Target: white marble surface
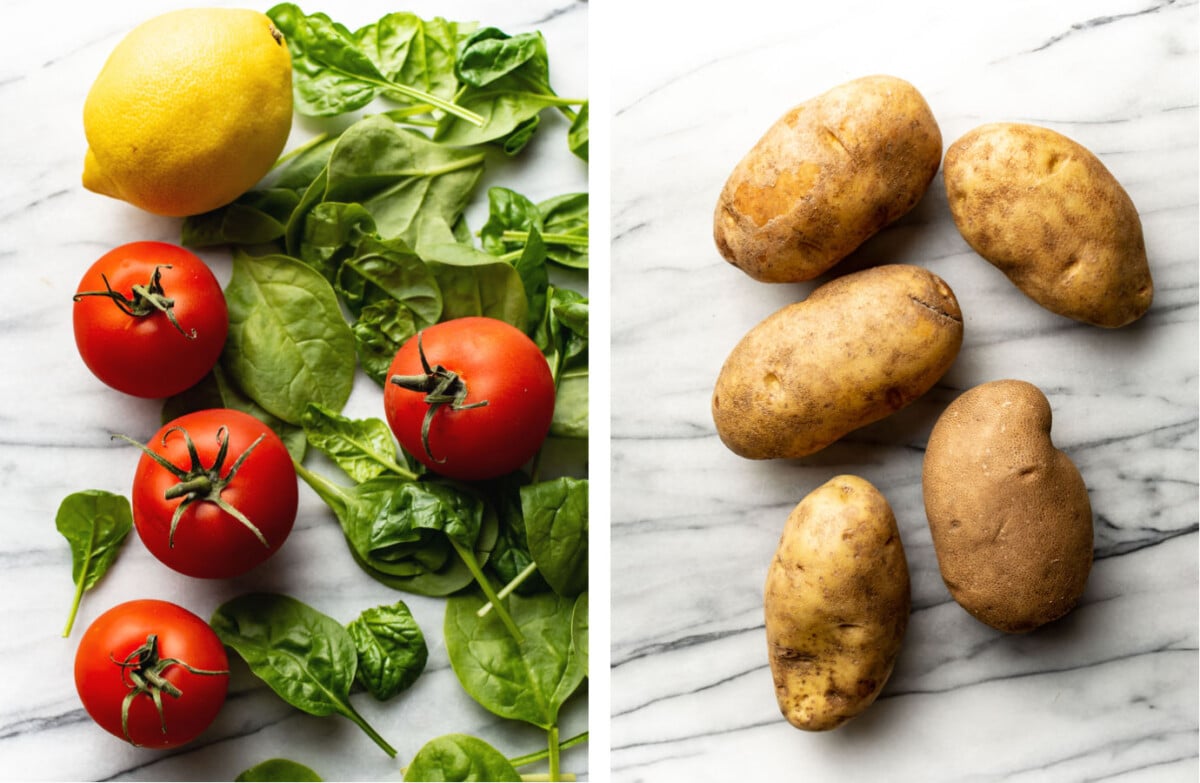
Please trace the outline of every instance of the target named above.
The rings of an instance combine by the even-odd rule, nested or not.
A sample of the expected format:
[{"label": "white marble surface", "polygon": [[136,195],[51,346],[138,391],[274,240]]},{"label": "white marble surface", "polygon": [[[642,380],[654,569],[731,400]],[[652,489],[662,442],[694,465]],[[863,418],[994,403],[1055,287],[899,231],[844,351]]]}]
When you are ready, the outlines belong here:
[{"label": "white marble surface", "polygon": [[[426,740],[450,732],[476,733],[514,756],[544,748],[545,734],[531,727],[511,726],[488,714],[463,692],[449,667],[442,636],[443,601],[399,594],[370,579],[353,564],[335,519],[304,484],[296,528],[281,552],[257,570],[232,581],[201,581],[177,575],[156,562],[133,533],[111,573],[85,598],[71,639],[59,638],[73,594],[69,548],[53,525],[58,503],[70,492],[93,487],[128,494],[138,451],[110,440],[112,431],[146,439],[157,429],[160,403],[129,399],[95,381],[78,357],[71,332],[71,296],[86,266],[110,248],[135,239],[178,240],[180,221],[152,216],[82,189],[80,175],[85,144],[81,122],[83,98],[109,51],[134,24],[184,2],[60,3],[6,0],[0,10],[9,38],[0,56],[0,93],[7,111],[0,132],[0,285],[10,293],[0,323],[0,653],[10,663],[8,675],[0,679],[0,777],[18,780],[198,779],[227,781],[250,765],[277,755],[296,759],[332,780],[400,780],[400,768]],[[345,623],[365,608],[405,598],[425,632],[431,649],[428,668],[412,690],[383,705],[362,694],[353,703],[400,752],[390,761],[359,729],[340,717],[312,718],[287,705],[236,662],[227,705],[212,727],[193,744],[172,753],[133,748],[98,728],[79,705],[71,674],[76,643],[92,619],[114,604],[141,596],[172,600],[207,618],[219,603],[246,590],[286,591]],[[541,29],[547,38],[554,85],[561,95],[587,95],[588,6],[579,0],[546,0],[501,5],[479,0],[414,0],[401,4],[371,1],[298,5],[307,12],[324,11],[354,29],[396,9],[494,25],[511,33]],[[547,113],[540,136],[519,164],[490,165],[484,182],[507,185],[537,200],[587,187],[587,168],[566,150],[565,123]],[[379,389],[361,375],[346,410],[354,416],[382,416]],[[587,695],[572,702],[564,715],[564,738],[587,727]],[[565,753],[564,769],[588,775],[589,750],[583,746]],[[223,283],[230,275],[228,252],[203,252]],[[288,146],[296,145],[320,128],[318,123],[298,120]],[[578,450],[563,450],[556,459],[577,468]],[[476,230],[486,215],[486,203],[470,211]],[[220,0],[210,4],[268,8]]]},{"label": "white marble surface", "polygon": [[[613,58],[612,597],[612,779],[658,783],[742,780],[869,781],[1193,781],[1197,780],[1197,4],[1148,0],[986,3],[916,2],[768,3],[746,0],[720,13],[681,13],[673,3],[618,3],[622,57]],[[965,313],[965,342],[956,364],[934,390],[914,406],[806,460],[753,462],[732,455],[716,438],[708,409],[712,385],[728,351],[750,326],[813,286],[757,284],[721,259],[711,240],[711,217],[718,191],[736,161],[785,109],[838,83],[874,72],[906,77],[926,95],[948,144],[972,127],[994,119],[1032,122],[1055,128],[1091,147],[1125,186],[1141,213],[1156,289],[1153,309],[1131,328],[1105,332],[1042,311],[967,247],[950,220],[940,173],[916,210],[874,239],[831,274],[887,262],[922,264],[950,282]],[[1054,409],[1054,439],[1078,464],[1089,488],[1095,519],[1095,564],[1081,605],[1066,618],[1027,636],[1006,636],[975,621],[950,599],[939,575],[922,506],[920,476],[924,444],[940,409],[963,389],[997,377],[1020,377],[1044,388]],[[805,734],[779,716],[768,671],[762,613],[762,584],[786,514],[806,493],[841,471],[861,474],[881,489],[895,508],[912,575],[913,613],[898,664],[881,697],[866,714],[833,733]]]}]

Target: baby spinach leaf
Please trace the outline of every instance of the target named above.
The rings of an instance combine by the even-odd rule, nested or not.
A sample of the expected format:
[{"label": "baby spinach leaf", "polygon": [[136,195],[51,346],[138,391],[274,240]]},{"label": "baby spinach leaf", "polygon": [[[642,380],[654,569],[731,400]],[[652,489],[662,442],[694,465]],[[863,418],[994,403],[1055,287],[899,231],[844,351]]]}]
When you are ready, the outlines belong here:
[{"label": "baby spinach leaf", "polygon": [[384,300],[394,300],[410,310],[418,323],[435,324],[442,315],[443,303],[441,290],[433,273],[421,259],[401,240],[384,240],[368,237],[360,242],[353,256],[347,258],[341,266],[337,279],[337,290],[350,312],[360,314],[365,306]]},{"label": "baby spinach leaf", "polygon": [[[473,580],[473,573],[454,544],[468,540],[473,527],[477,536],[471,544],[461,544],[478,564],[485,563],[496,541],[498,526],[495,514],[484,507],[481,520],[439,518],[435,509],[413,509],[429,502],[404,487],[414,482],[388,473],[352,486],[339,485],[299,464],[296,472],[330,508],[338,519],[355,561],[369,576],[398,590],[429,596],[443,596],[460,590]],[[449,529],[451,536],[437,531]]]},{"label": "baby spinach leaf", "polygon": [[286,422],[271,414],[251,400],[230,381],[226,372],[219,362],[211,371],[192,387],[164,401],[160,419],[164,424],[186,413],[212,408],[230,408],[250,414],[269,426],[283,441],[291,457],[298,461],[303,459],[306,452],[307,442],[304,432],[300,427]]},{"label": "baby spinach leaf", "polygon": [[543,240],[547,243],[548,260],[565,267],[584,269],[588,268],[589,230],[589,197],[587,193],[570,193],[541,202],[536,206],[542,217]]},{"label": "baby spinach leaf", "polygon": [[321,272],[328,281],[335,283],[338,278],[343,262],[353,254],[360,241],[375,234],[376,230],[373,218],[363,206],[357,203],[323,202],[314,206],[305,216],[298,247],[298,257]]},{"label": "baby spinach leaf", "polygon": [[575,650],[582,656],[584,668],[587,672],[588,664],[589,634],[589,607],[588,593],[585,591],[578,596],[572,613],[572,637]]},{"label": "baby spinach leaf", "polygon": [[480,315],[496,318],[507,322],[524,331],[529,320],[528,305],[524,286],[518,272],[512,265],[474,248],[456,244],[440,244],[422,248],[422,256],[437,281],[442,294],[443,306],[441,320]]},{"label": "baby spinach leaf", "polygon": [[488,253],[508,259],[519,257],[534,230],[539,232],[546,249],[546,259],[565,267],[585,269],[588,265],[588,193],[572,193],[553,198],[536,205],[527,198],[507,188],[493,187],[488,190],[489,218],[480,231],[481,245]]},{"label": "baby spinach leaf", "polygon": [[260,763],[242,772],[234,780],[238,782],[253,783],[268,783],[276,781],[292,781],[298,783],[318,783],[323,780],[317,773],[307,766],[291,760],[282,758],[273,758]]},{"label": "baby spinach leaf", "polygon": [[182,226],[181,243],[189,247],[204,247],[228,244],[237,245],[251,245],[268,243],[283,238],[288,219],[299,201],[298,193],[288,189],[272,188],[248,192],[227,206],[202,214],[185,218]]},{"label": "baby spinach leaf", "polygon": [[[293,87],[297,112],[311,116],[332,116],[363,108],[382,91],[390,97],[428,105],[428,112],[437,109],[471,122],[479,122],[478,118],[452,101],[386,76],[361,46],[364,42],[369,46],[378,39],[378,29],[356,35],[324,14],[305,15],[295,4],[283,3],[271,8],[267,14],[285,36],[292,60],[294,74]],[[406,75],[402,67],[399,76]]]},{"label": "baby spinach leaf", "polygon": [[569,369],[559,375],[554,412],[550,432],[552,436],[575,439],[587,438],[589,433],[588,411],[589,397],[589,373],[587,367]]},{"label": "baby spinach leaf", "polygon": [[540,571],[554,591],[562,595],[574,597],[588,588],[588,480],[567,477],[555,479],[522,487],[520,493],[525,529],[530,551]]},{"label": "baby spinach leaf", "polygon": [[[506,152],[515,153],[528,141],[534,127],[532,123],[544,108],[553,106],[563,108],[584,103],[580,100],[561,98],[554,93],[550,83],[549,62],[544,39],[539,31],[511,37],[494,28],[486,28],[469,37],[460,50],[456,69],[463,86],[458,96],[458,104],[484,118],[482,125],[469,124],[447,114],[440,119],[434,139],[446,145],[464,147],[505,140]],[[516,139],[505,139],[516,133]]]},{"label": "baby spinach leaf", "polygon": [[72,579],[75,585],[75,592],[69,616],[62,636],[69,637],[84,592],[94,587],[114,562],[132,527],[132,514],[129,500],[123,496],[102,490],[86,490],[68,495],[60,504],[55,520],[56,528],[68,541],[72,554]]},{"label": "baby spinach leaf", "polygon": [[410,479],[416,476],[400,464],[399,452],[390,429],[384,420],[373,418],[354,420],[313,402],[306,408],[301,421],[308,442],[331,459],[354,480],[359,483],[390,472]]},{"label": "baby spinach leaf", "polygon": [[462,734],[450,734],[431,740],[421,748],[404,771],[404,781],[519,781],[523,779],[509,760],[499,751],[482,739]]},{"label": "baby spinach leaf", "polygon": [[330,159],[323,201],[359,202],[373,215],[380,237],[401,238],[411,247],[417,247],[423,220],[439,219],[452,226],[467,206],[484,166],[484,155],[476,151],[451,148],[434,142],[417,132],[401,127],[386,116],[374,115],[357,122],[342,134]]},{"label": "baby spinach leaf", "polygon": [[391,757],[397,753],[359,714],[350,703],[349,693],[357,671],[357,651],[349,632],[335,620],[291,597],[269,593],[248,593],[235,598],[217,608],[210,623],[222,642],[243,658],[253,673],[288,703],[307,713],[318,716],[340,714],[357,724]]},{"label": "baby spinach leaf", "polygon": [[309,401],[340,411],[349,397],[355,374],[354,341],[329,282],[318,272],[298,260],[280,254],[255,258],[235,251],[232,276],[225,292],[229,310],[229,331],[222,361],[232,381],[260,406],[286,422],[298,424]]},{"label": "baby spinach leaf", "polygon": [[428,651],[424,636],[415,619],[406,605],[401,601],[392,605],[372,608],[364,611],[346,627],[357,649],[358,663],[356,679],[372,696],[381,701],[389,699],[411,686],[423,671],[427,661]]},{"label": "baby spinach leaf", "polygon": [[546,263],[546,248],[539,231],[535,228],[530,231],[528,239],[520,255],[513,263],[521,280],[526,295],[528,322],[536,324],[541,321],[547,306],[547,294],[549,287],[549,274]]},{"label": "baby spinach leaf", "polygon": [[488,568],[496,574],[502,584],[509,585],[515,583],[517,591],[524,595],[551,590],[538,571],[529,550],[520,503],[520,474],[514,473],[486,483],[485,487],[489,503],[496,511],[499,523],[499,533],[494,550],[488,561]]},{"label": "baby spinach leaf", "polygon": [[572,122],[568,134],[568,145],[571,152],[584,161],[588,161],[589,121],[589,103],[585,101],[581,106]]},{"label": "baby spinach leaf", "polygon": [[396,300],[382,300],[366,305],[352,325],[359,364],[367,375],[382,387],[386,382],[388,371],[396,353],[404,342],[416,334],[418,327],[411,311],[402,303]]},{"label": "baby spinach leaf", "polygon": [[487,710],[506,719],[519,720],[550,730],[556,728],[560,708],[579,686],[586,675],[584,659],[573,643],[572,620],[576,600],[552,593],[531,596],[509,595],[507,601],[512,619],[521,630],[524,641],[516,641],[493,611],[480,618],[477,613],[486,600],[475,594],[451,597],[447,602],[444,632],[447,650],[454,671],[465,691]]},{"label": "baby spinach leaf", "polygon": [[[458,42],[475,28],[475,23],[450,22],[440,17],[425,21],[414,14],[405,12],[389,13],[377,21],[356,31],[353,36],[359,47],[388,80],[409,85],[447,100],[452,100],[458,86],[454,66]],[[406,101],[407,97],[396,93],[384,92],[391,100]]]}]

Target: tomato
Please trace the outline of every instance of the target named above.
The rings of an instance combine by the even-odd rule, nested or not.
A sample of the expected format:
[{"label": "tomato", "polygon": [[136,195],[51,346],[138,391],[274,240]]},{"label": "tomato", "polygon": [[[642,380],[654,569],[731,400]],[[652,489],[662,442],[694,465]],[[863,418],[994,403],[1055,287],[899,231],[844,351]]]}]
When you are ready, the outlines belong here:
[{"label": "tomato", "polygon": [[[219,637],[203,619],[175,604],[158,600],[134,600],[114,606],[95,620],[81,638],[74,664],[75,685],[85,709],[103,729],[136,745],[154,748],[174,748],[195,738],[212,723],[225,701],[229,677],[227,656]],[[155,690],[162,710],[156,705]]]},{"label": "tomato", "polygon": [[266,560],[282,546],[294,524],[298,502],[297,477],[288,451],[278,436],[257,418],[233,409],[210,409],[184,415],[163,426],[144,449],[134,476],[131,500],[135,527],[147,548],[164,564],[188,576],[207,578],[226,578],[242,574]]},{"label": "tomato", "polygon": [[98,379],[116,390],[139,397],[158,398],[174,395],[195,384],[214,366],[223,348],[228,329],[227,306],[221,287],[208,266],[197,256],[181,247],[164,242],[144,241],[122,245],[102,256],[85,273],[76,291],[73,319],[76,344],[84,363]]},{"label": "tomato", "polygon": [[555,387],[547,360],[534,342],[518,329],[494,318],[466,317],[429,326],[402,345],[391,363],[383,399],[388,423],[403,448],[434,472],[451,478],[473,480],[497,477],[520,468],[538,452],[549,430],[554,411]]}]

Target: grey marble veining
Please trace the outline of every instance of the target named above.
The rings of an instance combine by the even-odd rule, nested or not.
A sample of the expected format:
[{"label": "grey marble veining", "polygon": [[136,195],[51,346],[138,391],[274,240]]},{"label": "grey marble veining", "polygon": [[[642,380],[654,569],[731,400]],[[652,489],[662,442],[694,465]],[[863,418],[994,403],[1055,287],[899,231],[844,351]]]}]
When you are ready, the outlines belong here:
[{"label": "grey marble veining", "polygon": [[[956,4],[926,0],[914,3],[777,4],[746,1],[719,15],[682,15],[667,4],[620,4],[626,45],[645,56],[615,60],[613,73],[612,760],[614,780],[651,782],[740,780],[1035,781],[1194,781],[1197,776],[1197,485],[1198,111],[1197,4],[1186,2],[1103,2]],[[1156,290],[1153,308],[1140,322],[1115,332],[1077,324],[1044,311],[970,250],[951,222],[940,172],[919,206],[821,279],[890,261],[921,264],[953,287],[964,313],[964,345],[952,370],[920,402],[804,460],[752,462],[729,453],[715,435],[709,410],[712,385],[729,350],[757,321],[815,286],[757,284],[721,259],[711,239],[711,219],[718,191],[737,160],[784,110],[839,83],[871,72],[907,78],[926,95],[948,144],[979,123],[1003,120],[1045,124],[1092,148],[1127,189],[1141,213]],[[1096,559],[1082,603],[1067,617],[1027,636],[1007,636],[975,621],[951,600],[938,571],[921,498],[921,465],[927,434],[944,406],[971,385],[1004,377],[1026,379],[1046,391],[1054,413],[1053,437],[1082,470],[1094,509]],[[843,471],[862,475],[882,490],[896,512],[912,578],[913,613],[895,672],[872,709],[834,733],[806,734],[785,724],[775,705],[763,631],[762,585],[787,512],[810,490]]]},{"label": "grey marble veining", "polygon": [[[138,452],[109,438],[114,431],[145,439],[158,429],[160,402],[130,399],[101,385],[81,363],[72,338],[71,297],[86,267],[110,248],[133,240],[179,241],[180,221],[152,216],[84,190],[79,183],[85,144],[81,120],[84,97],[107,55],[127,30],[151,16],[189,3],[136,0],[117,4],[6,2],[0,15],[11,35],[0,56],[0,98],[8,109],[0,129],[0,285],[8,292],[0,316],[0,585],[0,651],[12,666],[0,682],[0,778],[19,780],[228,780],[251,765],[275,756],[293,757],[332,780],[401,780],[401,768],[425,741],[452,731],[481,735],[514,756],[546,747],[544,731],[496,719],[468,697],[449,668],[442,632],[444,602],[395,592],[369,578],[353,564],[334,517],[304,484],[296,527],[285,546],[263,566],[238,579],[212,582],[179,576],[158,563],[132,533],[116,565],[92,592],[86,593],[70,640],[59,638],[72,597],[70,550],[53,526],[60,499],[77,489],[100,488],[128,495]],[[406,600],[431,645],[428,667],[413,689],[384,704],[356,695],[353,704],[400,752],[391,761],[357,728],[341,717],[313,718],[287,705],[239,664],[235,665],[227,705],[211,728],[193,744],[165,753],[132,748],[96,726],[80,706],[71,674],[76,645],[90,622],[108,607],[132,598],[155,597],[177,602],[205,618],[223,601],[247,590],[286,591],[345,623],[367,607]],[[298,4],[307,12],[323,11],[353,28],[398,10],[494,25],[510,33],[539,29],[547,38],[553,86],[563,95],[587,97],[588,7],[583,1],[553,0],[503,5],[476,0],[372,2]],[[494,159],[481,185],[504,184],[538,200],[588,187],[587,168],[566,149],[565,122],[547,112],[541,132],[520,164]],[[382,416],[378,387],[361,375],[345,411],[352,416]],[[587,727],[587,696],[574,700],[563,714],[564,738]],[[562,766],[587,778],[590,754],[586,745],[565,752]],[[201,253],[223,284],[230,278],[229,253],[218,249]],[[288,145],[296,146],[319,130],[318,122],[299,120]],[[477,231],[487,213],[485,198],[469,210],[470,224]],[[216,2],[265,10],[275,3]]]}]

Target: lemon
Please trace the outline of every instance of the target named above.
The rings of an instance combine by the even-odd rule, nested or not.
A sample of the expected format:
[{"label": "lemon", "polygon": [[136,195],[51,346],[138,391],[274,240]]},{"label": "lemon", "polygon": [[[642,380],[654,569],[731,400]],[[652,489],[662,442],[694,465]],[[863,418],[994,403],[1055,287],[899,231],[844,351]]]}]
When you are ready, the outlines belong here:
[{"label": "lemon", "polygon": [[266,15],[252,10],[203,8],[174,11],[148,20],[131,31],[113,50],[90,90],[84,105],[84,129],[89,147],[85,157],[82,181],[86,189],[129,202],[152,213],[177,217],[197,214],[225,205],[255,185],[277,160],[288,138],[292,117],[292,64],[285,40]]}]

